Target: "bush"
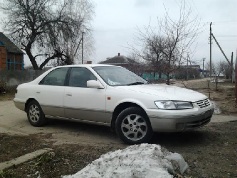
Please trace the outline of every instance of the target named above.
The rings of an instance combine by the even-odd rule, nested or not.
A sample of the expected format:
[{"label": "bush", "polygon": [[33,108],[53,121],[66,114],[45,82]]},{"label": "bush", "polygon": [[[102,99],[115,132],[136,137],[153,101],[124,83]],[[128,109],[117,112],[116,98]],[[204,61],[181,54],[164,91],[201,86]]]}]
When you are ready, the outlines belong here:
[{"label": "bush", "polygon": [[0,81],[0,94],[3,93],[7,92],[6,91],[6,82],[5,82],[1,80]]}]

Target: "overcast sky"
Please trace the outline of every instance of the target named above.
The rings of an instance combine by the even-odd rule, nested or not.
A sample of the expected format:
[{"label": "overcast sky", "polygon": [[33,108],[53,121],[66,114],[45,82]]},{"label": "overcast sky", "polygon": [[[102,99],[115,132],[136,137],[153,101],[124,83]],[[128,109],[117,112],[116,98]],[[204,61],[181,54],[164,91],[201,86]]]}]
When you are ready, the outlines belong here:
[{"label": "overcast sky", "polygon": [[[90,57],[94,62],[98,62],[104,60],[108,57],[112,57],[119,53],[126,56],[132,52],[127,49],[129,45],[135,45],[136,43],[134,39],[138,28],[142,29],[150,24],[155,25],[157,24],[157,18],[161,18],[164,17],[165,7],[172,18],[179,16],[179,10],[180,0],[94,0],[95,4],[95,17],[93,22],[95,45],[95,53]],[[230,58],[232,50],[234,53],[234,58],[235,60],[237,45],[237,14],[236,10],[237,4],[237,0],[186,0],[186,4],[191,7],[193,16],[198,16],[201,21],[201,25],[200,25],[202,32],[198,37],[196,41],[196,49],[192,59],[197,61],[197,63],[202,64],[202,59],[206,57],[206,61],[209,61],[209,44],[208,40],[209,36],[210,22],[213,23],[212,27],[213,33],[216,37],[228,58]],[[216,44],[213,41],[213,60],[217,61],[225,59]]]},{"label": "overcast sky", "polygon": [[[108,57],[112,57],[120,53],[123,55],[127,56],[132,52],[128,50],[129,45],[137,46],[136,45],[135,37],[138,29],[142,29],[150,24],[155,26],[157,23],[157,18],[164,18],[165,8],[166,8],[171,18],[176,18],[179,14],[179,7],[181,0],[92,0],[95,5],[95,15],[92,23],[94,39],[95,42],[94,47],[95,51],[87,60],[91,60],[95,63],[104,60]],[[191,7],[193,16],[198,16],[201,21],[201,25],[200,25],[202,32],[197,38],[195,52],[192,57],[192,61],[196,60],[198,64],[202,64],[202,59],[206,57],[206,61],[209,61],[209,46],[208,42],[209,34],[210,22],[213,22],[212,28],[213,32],[227,56],[229,59],[233,50],[234,54],[234,60],[236,56],[237,42],[237,13],[236,9],[237,5],[237,0],[186,0],[186,4]],[[224,60],[225,59],[215,43],[213,41],[213,60],[215,61]],[[29,60],[25,57],[26,61],[25,60],[26,66],[30,64]],[[3,30],[0,25],[0,31],[4,31]]]}]

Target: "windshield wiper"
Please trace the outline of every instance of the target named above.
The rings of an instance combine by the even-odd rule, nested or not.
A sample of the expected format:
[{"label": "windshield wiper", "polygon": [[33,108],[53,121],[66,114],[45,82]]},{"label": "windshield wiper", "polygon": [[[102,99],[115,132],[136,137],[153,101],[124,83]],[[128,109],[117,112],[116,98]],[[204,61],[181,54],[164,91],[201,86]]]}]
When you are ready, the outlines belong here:
[{"label": "windshield wiper", "polygon": [[134,82],[126,85],[129,85],[127,86],[134,85],[140,85],[145,83],[143,82]]}]

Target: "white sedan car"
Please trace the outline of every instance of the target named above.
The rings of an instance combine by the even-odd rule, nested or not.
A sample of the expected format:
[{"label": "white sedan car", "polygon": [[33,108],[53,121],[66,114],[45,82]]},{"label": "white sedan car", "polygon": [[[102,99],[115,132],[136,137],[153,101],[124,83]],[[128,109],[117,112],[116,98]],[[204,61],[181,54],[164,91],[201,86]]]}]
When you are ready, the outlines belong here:
[{"label": "white sedan car", "polygon": [[214,110],[212,104],[208,98],[204,95],[195,91],[163,84],[148,84],[147,81],[126,69],[122,67],[110,65],[98,65],[78,65],[62,66],[50,69],[31,82],[22,84],[18,86],[14,101],[16,107],[26,112],[30,124],[37,127],[44,125],[49,117],[75,119],[84,122],[106,125],[114,129],[120,138],[125,142],[131,144],[136,144],[150,141],[153,132],[179,132],[200,127],[210,122]]}]

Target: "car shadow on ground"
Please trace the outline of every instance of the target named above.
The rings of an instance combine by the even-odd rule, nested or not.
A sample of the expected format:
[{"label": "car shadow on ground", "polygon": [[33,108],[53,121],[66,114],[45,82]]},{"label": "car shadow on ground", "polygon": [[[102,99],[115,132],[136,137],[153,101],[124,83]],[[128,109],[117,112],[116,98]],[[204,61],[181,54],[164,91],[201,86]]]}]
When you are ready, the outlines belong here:
[{"label": "car shadow on ground", "polygon": [[[192,146],[209,145],[211,140],[218,140],[218,134],[207,129],[203,129],[201,128],[196,130],[176,133],[154,133],[152,138],[150,142],[148,143],[154,144],[158,144],[168,148],[169,147],[174,147],[178,148],[178,147],[182,148],[183,147]],[[123,144],[123,143],[118,137],[115,132],[111,130],[111,128],[106,126],[100,125],[96,125],[84,123],[72,120],[50,119],[49,120],[48,124],[44,127],[48,127],[54,129],[55,129],[61,132],[67,132],[74,136],[79,136],[86,135],[90,137],[87,139],[93,139],[98,138],[98,136],[104,140],[108,139],[109,140],[113,140],[116,142]]]},{"label": "car shadow on ground", "polygon": [[95,136],[99,135],[106,138],[117,138],[116,134],[112,131],[110,127],[105,126],[101,125],[95,125],[87,123],[84,123],[73,120],[53,119],[49,119],[48,123],[47,123],[46,127],[55,128],[55,129],[73,133],[74,134],[85,134],[93,136],[94,134]]}]

